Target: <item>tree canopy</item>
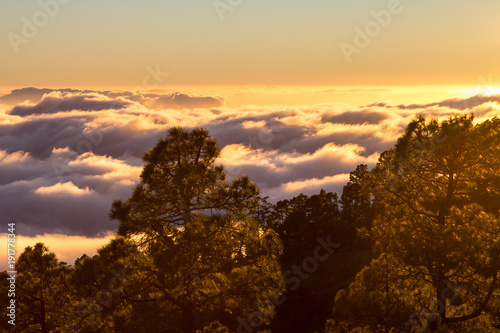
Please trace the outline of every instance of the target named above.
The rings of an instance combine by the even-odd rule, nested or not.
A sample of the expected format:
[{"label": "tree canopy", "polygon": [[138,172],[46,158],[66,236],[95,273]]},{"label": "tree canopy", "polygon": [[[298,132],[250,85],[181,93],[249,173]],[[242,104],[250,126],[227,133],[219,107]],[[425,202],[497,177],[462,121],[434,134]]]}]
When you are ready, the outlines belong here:
[{"label": "tree canopy", "polygon": [[[497,287],[497,275],[500,268],[500,225],[499,220],[500,196],[500,121],[495,118],[475,125],[473,116],[453,116],[442,122],[420,118],[410,123],[394,148],[383,153],[374,169],[367,175],[368,189],[375,199],[382,207],[371,231],[384,265],[371,266],[359,274],[348,294],[341,293],[338,297],[338,310],[353,302],[355,298],[364,298],[373,302],[379,299],[378,305],[372,304],[372,309],[386,309],[399,303],[413,304],[415,313],[410,320],[417,326],[435,331],[440,327],[455,326],[484,314]],[[368,289],[367,283],[378,275],[379,280]],[[384,294],[382,298],[369,296],[377,290]],[[387,320],[387,328],[397,328]],[[365,322],[370,325],[368,313]]]},{"label": "tree canopy", "polygon": [[[205,129],[172,128],[143,158],[145,166],[135,190],[127,200],[118,199],[112,204],[110,217],[120,222],[116,237],[92,256],[83,255],[71,266],[61,262],[41,243],[25,248],[16,265],[16,309],[20,310],[14,329],[2,321],[0,329],[18,332],[208,332],[321,332],[334,333],[357,332],[494,332],[500,329],[500,293],[498,279],[500,265],[500,120],[495,118],[478,123],[471,115],[454,115],[443,121],[418,118],[410,123],[393,148],[382,153],[377,164],[370,171],[367,165],[358,165],[351,173],[341,195],[323,190],[312,196],[302,194],[273,203],[262,197],[247,175],[228,180],[223,166],[216,164],[220,149]],[[2,286],[9,287],[8,273],[0,273]],[[9,301],[5,293],[0,299]]]},{"label": "tree canopy", "polygon": [[219,151],[215,141],[204,128],[190,131],[174,127],[154,148],[144,155],[145,166],[141,176],[141,181],[128,201],[117,200],[113,205],[111,217],[120,220],[118,234],[132,241],[150,259],[141,267],[137,268],[154,281],[154,287],[148,299],[163,303],[166,309],[179,310],[183,317],[183,332],[191,333],[198,324],[195,318],[201,318],[208,313],[218,313],[234,326],[239,317],[247,317],[250,310],[256,310],[259,299],[281,290],[281,278],[279,265],[277,260],[281,249],[279,238],[272,230],[263,231],[252,214],[260,200],[256,186],[245,175],[228,182],[223,167],[215,164]]}]

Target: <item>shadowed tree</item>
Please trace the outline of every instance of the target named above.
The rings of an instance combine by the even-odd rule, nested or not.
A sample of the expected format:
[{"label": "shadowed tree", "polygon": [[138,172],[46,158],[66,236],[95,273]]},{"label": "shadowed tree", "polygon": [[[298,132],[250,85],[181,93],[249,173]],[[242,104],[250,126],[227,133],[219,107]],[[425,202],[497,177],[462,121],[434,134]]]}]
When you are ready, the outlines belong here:
[{"label": "shadowed tree", "polygon": [[371,247],[371,243],[365,240],[361,240],[357,237],[360,229],[370,230],[372,224],[374,213],[374,208],[371,201],[370,193],[366,187],[366,177],[368,173],[367,165],[362,164],[357,166],[355,170],[350,173],[349,181],[343,188],[340,202],[342,209],[341,213],[342,237],[346,247],[351,251],[355,249],[362,248],[366,249]]},{"label": "shadowed tree", "polygon": [[[337,194],[321,190],[319,194],[308,196],[301,194],[291,199],[278,202],[275,206],[272,216],[275,220],[272,224],[280,236],[283,244],[283,254],[281,259],[282,269],[285,273],[287,284],[287,290],[284,296],[285,302],[281,304],[271,327],[273,332],[289,332],[294,331],[307,333],[316,331],[322,327],[331,310],[336,286],[330,274],[326,277],[325,269],[329,266],[336,265],[334,258],[327,262],[318,262],[318,266],[314,270],[307,273],[307,277],[299,284],[295,284],[288,273],[301,266],[305,259],[312,256],[318,244],[318,239],[328,239],[336,243],[341,243],[344,239],[339,221],[340,217]],[[303,304],[308,304],[305,309]]]},{"label": "shadowed tree", "polygon": [[302,193],[292,199],[279,201],[275,206],[274,211],[274,216],[275,220],[273,228],[278,232],[282,240],[284,248],[282,259],[284,266],[294,263],[300,262],[303,258],[307,257],[317,244],[316,237],[325,237],[329,234],[334,242],[338,242],[342,236],[339,232],[339,217],[338,198],[336,193],[328,192],[322,189],[318,195],[307,196]]},{"label": "shadowed tree", "polygon": [[70,267],[63,262],[59,262],[54,253],[50,252],[46,246],[42,243],[38,243],[33,247],[26,247],[25,251],[21,254],[16,264],[16,268],[18,276],[16,282],[17,293],[18,311],[19,314],[15,329],[20,332],[50,332],[57,328],[62,327],[70,315],[69,311],[64,310],[70,307],[72,300],[70,284]]},{"label": "shadowed tree", "polygon": [[[265,298],[283,287],[277,259],[281,249],[278,236],[271,230],[264,232],[254,217],[260,199],[257,188],[245,175],[228,183],[223,167],[215,164],[219,151],[215,140],[203,129],[196,129],[189,132],[181,128],[172,128],[163,139],[143,157],[145,164],[140,183],[127,201],[117,200],[112,206],[111,217],[120,221],[118,234],[131,240],[151,260],[139,268],[148,279],[153,280],[156,291],[147,298],[134,299],[138,302],[160,302],[164,307],[181,313],[183,333],[194,332],[194,326],[203,327],[200,321],[210,314],[218,316],[229,325],[237,325],[237,316],[245,317],[250,310],[255,310],[258,299]],[[219,318],[208,318],[208,323]]]},{"label": "shadowed tree", "polygon": [[147,281],[135,268],[148,261],[144,254],[140,253],[134,245],[122,238],[117,237],[108,244],[99,249],[97,254],[92,257],[85,255],[76,260],[72,276],[72,282],[74,287],[75,301],[73,305],[74,319],[67,323],[65,329],[70,332],[77,331],[81,333],[102,332],[144,332],[159,331],[158,324],[162,319],[160,308],[153,302],[130,302],[131,296],[133,300],[147,297],[153,290],[152,281]]},{"label": "shadowed tree", "polygon": [[[498,289],[497,276],[500,266],[500,223],[498,219],[500,192],[500,121],[496,118],[475,125],[473,116],[454,116],[440,123],[435,120],[426,121],[423,117],[411,122],[394,148],[382,154],[376,167],[370,172],[369,183],[377,202],[383,206],[371,229],[377,248],[381,253],[387,265],[377,265],[378,269],[385,267],[398,267],[398,271],[387,269],[384,274],[375,272],[373,266],[358,276],[348,295],[339,295],[336,308],[355,314],[354,297],[380,301],[377,309],[390,308],[391,302],[383,303],[384,299],[402,299],[404,295],[414,295],[412,323],[434,332],[445,327],[454,327],[482,316],[486,319]],[[374,325],[373,319],[380,315],[371,316],[367,314],[355,320],[360,324]],[[366,288],[367,281],[379,279],[377,283],[371,283],[374,289]],[[369,295],[377,290],[385,296],[378,298]],[[388,324],[378,321],[386,330],[394,326]],[[401,281],[413,281],[405,287]],[[378,278],[370,278],[370,274],[378,274]],[[391,318],[393,323],[400,319]],[[348,311],[349,304],[354,307]]]}]

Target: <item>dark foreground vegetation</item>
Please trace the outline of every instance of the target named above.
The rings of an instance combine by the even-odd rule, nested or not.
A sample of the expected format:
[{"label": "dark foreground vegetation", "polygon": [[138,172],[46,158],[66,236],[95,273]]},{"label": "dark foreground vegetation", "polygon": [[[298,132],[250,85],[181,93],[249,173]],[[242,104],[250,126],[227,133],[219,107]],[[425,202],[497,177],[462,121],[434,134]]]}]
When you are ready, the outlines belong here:
[{"label": "dark foreground vegetation", "polygon": [[[144,156],[145,166],[139,184],[130,198],[113,202],[110,217],[120,222],[117,237],[92,257],[84,255],[71,266],[59,261],[43,243],[26,248],[17,262],[17,315],[15,328],[2,319],[2,331],[34,332],[328,332],[496,332],[500,326],[500,292],[497,275],[500,268],[500,119],[493,119],[475,125],[473,116],[454,116],[442,122],[420,118],[410,123],[394,148],[383,153],[373,170],[362,164],[353,171],[341,195],[324,191],[312,196],[301,195],[271,205],[245,175],[228,182],[223,167],[214,164],[219,152],[215,141],[202,129],[187,131],[176,127]],[[3,272],[0,282],[8,289],[7,273]]]}]

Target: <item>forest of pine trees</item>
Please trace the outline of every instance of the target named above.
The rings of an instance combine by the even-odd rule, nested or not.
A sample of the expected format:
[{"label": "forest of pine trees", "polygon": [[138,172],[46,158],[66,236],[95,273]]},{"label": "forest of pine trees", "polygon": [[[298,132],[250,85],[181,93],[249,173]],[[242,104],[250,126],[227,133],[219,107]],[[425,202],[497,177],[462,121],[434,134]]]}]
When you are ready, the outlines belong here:
[{"label": "forest of pine trees", "polygon": [[[411,122],[393,148],[382,153],[378,163],[370,170],[367,165],[357,165],[340,195],[322,190],[313,196],[301,195],[272,204],[246,175],[228,181],[223,166],[216,164],[220,148],[206,130],[174,128],[142,157],[145,164],[140,181],[131,196],[110,203],[110,218],[120,221],[117,236],[92,257],[83,255],[71,265],[58,260],[48,244],[39,243],[25,249],[17,260],[17,319],[14,329],[3,319],[1,331],[26,332],[239,332],[336,332],[500,332],[500,290],[497,276],[500,268],[500,120],[496,118],[478,124],[472,116],[455,116],[443,121],[419,118]],[[1,283],[8,289],[7,272],[2,272]]]}]

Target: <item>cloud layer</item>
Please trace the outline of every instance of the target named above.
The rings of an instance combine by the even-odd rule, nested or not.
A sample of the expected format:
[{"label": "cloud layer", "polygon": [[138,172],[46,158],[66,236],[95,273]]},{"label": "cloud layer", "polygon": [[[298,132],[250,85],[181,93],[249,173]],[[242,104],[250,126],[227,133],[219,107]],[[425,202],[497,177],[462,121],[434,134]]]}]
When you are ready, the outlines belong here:
[{"label": "cloud layer", "polygon": [[19,234],[30,236],[45,234],[60,234],[95,237],[116,230],[117,222],[107,219],[111,203],[116,197],[127,199],[138,181],[142,166],[141,156],[149,149],[173,126],[182,126],[187,128],[206,127],[222,148],[219,162],[225,166],[230,178],[246,173],[255,181],[264,195],[268,195],[274,201],[294,196],[300,193],[315,194],[322,188],[340,193],[349,173],[360,163],[374,165],[382,152],[392,146],[409,121],[418,115],[443,118],[455,113],[473,112],[479,120],[498,115],[500,110],[500,95],[479,95],[464,99],[453,99],[426,104],[392,105],[388,103],[377,103],[361,106],[332,103],[309,106],[244,106],[236,108],[225,107],[223,98],[216,96],[194,96],[177,92],[143,94],[139,92],[22,88],[0,97],[0,210],[5,219],[17,221]]}]

